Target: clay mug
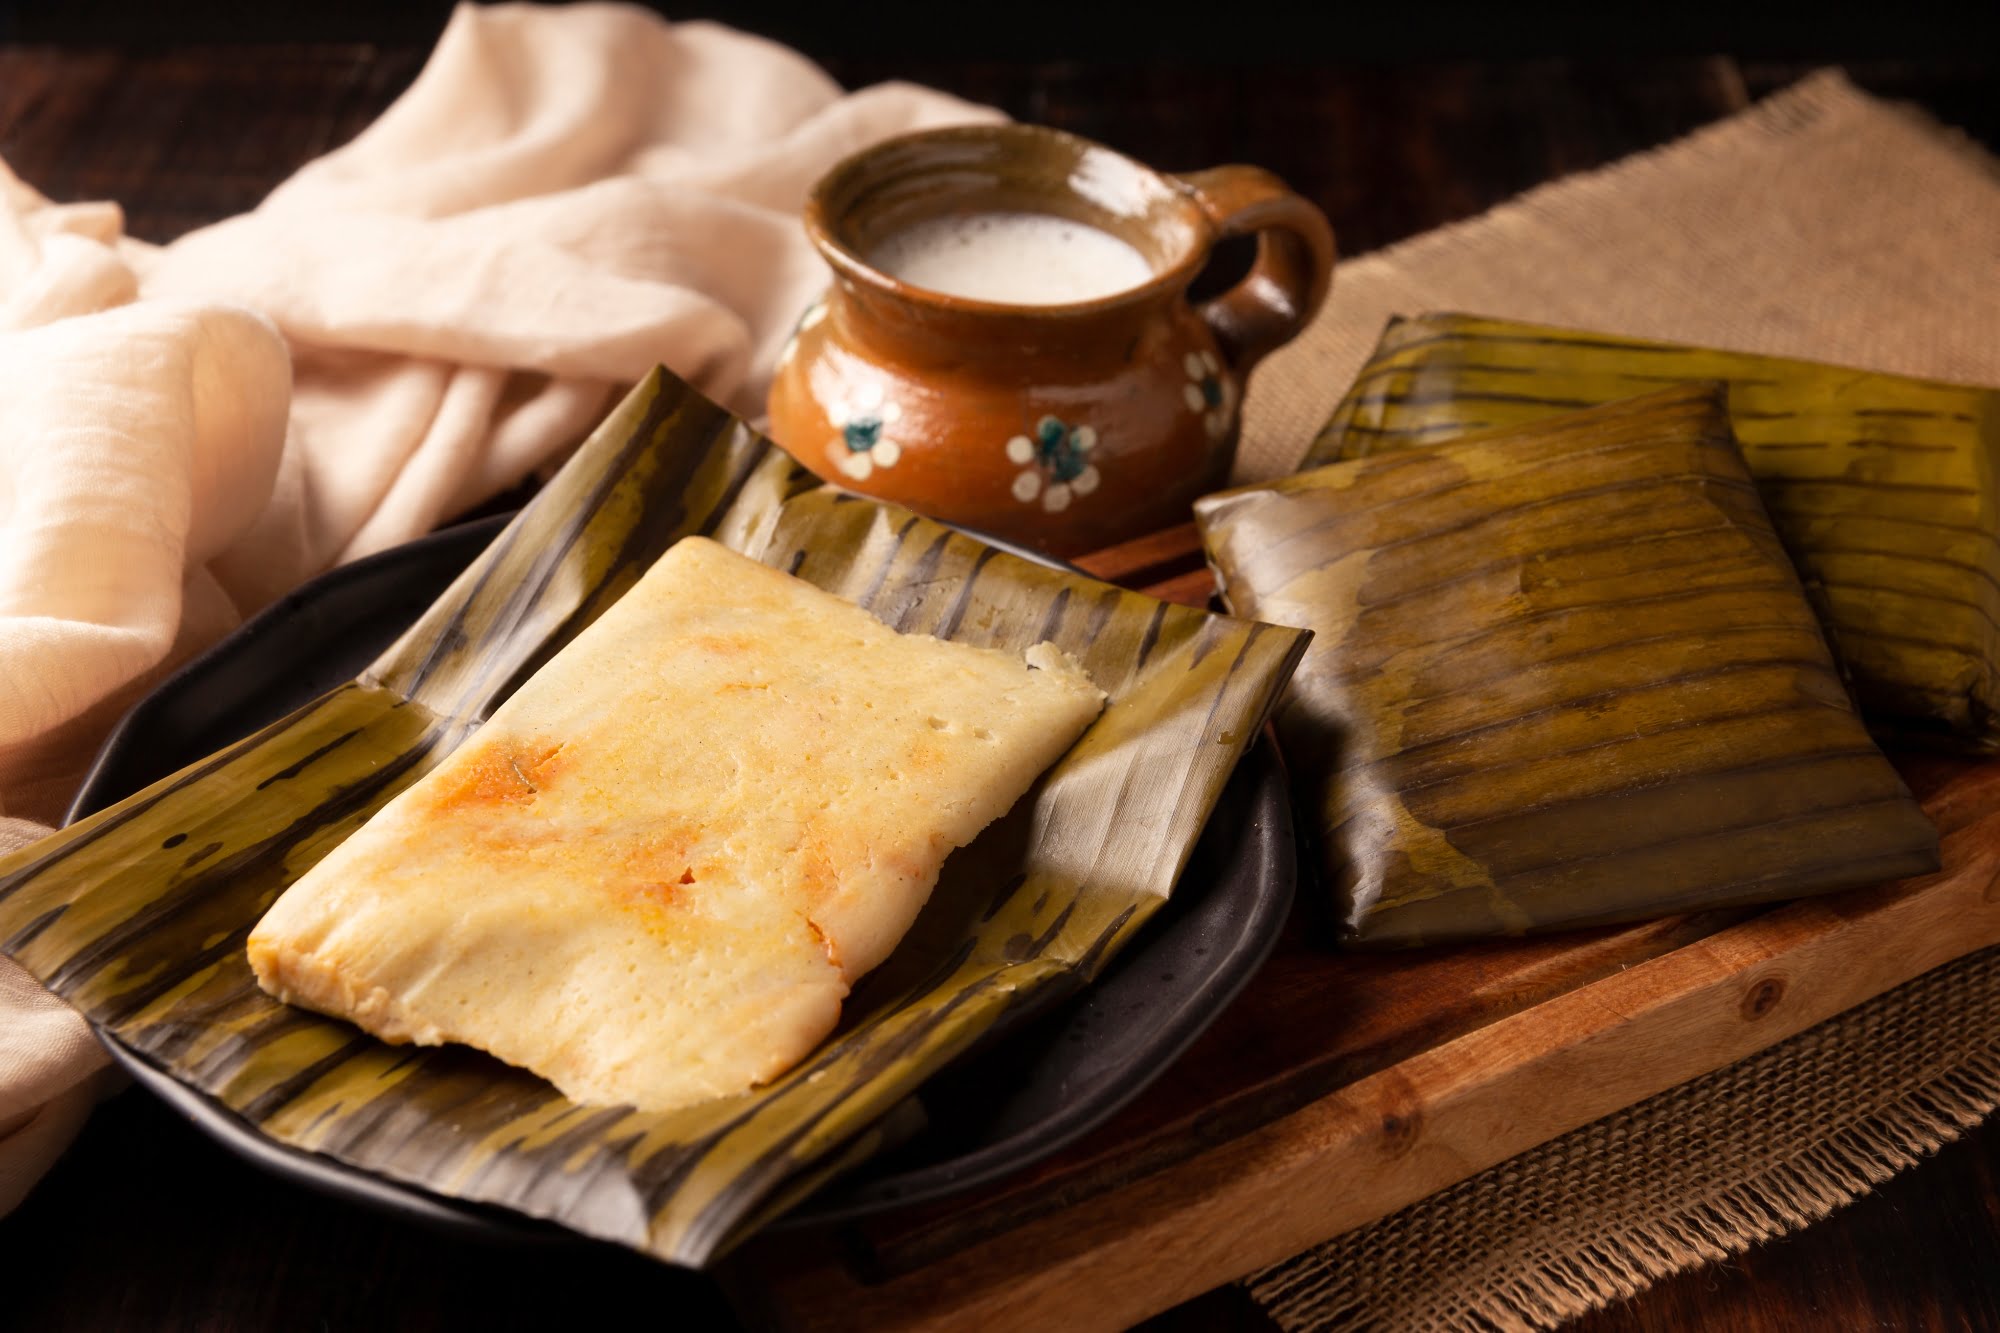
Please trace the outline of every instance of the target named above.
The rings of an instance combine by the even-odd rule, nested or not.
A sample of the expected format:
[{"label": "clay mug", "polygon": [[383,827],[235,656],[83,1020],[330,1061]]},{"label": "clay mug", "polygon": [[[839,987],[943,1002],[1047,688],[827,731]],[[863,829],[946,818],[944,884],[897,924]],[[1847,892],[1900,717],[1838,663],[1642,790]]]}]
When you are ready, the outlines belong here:
[{"label": "clay mug", "polygon": [[[1195,498],[1224,484],[1235,452],[1244,379],[1259,360],[1297,334],[1324,301],[1334,262],[1334,236],[1323,213],[1262,168],[1230,165],[1176,176],[1160,173],[1091,141],[1040,126],[996,125],[919,132],[882,142],[839,163],[813,189],[804,215],[808,233],[835,276],[783,350],[769,400],[771,436],[826,481],[1060,556],[1090,551],[1184,521]],[[1034,304],[952,294],[912,284],[875,265],[884,243],[912,226],[949,227],[990,214],[1065,219],[1113,236],[1138,252],[1133,285],[1080,299]],[[1240,283],[1213,300],[1191,305],[1185,293],[1220,238],[1248,234],[1258,237],[1255,263]]]}]

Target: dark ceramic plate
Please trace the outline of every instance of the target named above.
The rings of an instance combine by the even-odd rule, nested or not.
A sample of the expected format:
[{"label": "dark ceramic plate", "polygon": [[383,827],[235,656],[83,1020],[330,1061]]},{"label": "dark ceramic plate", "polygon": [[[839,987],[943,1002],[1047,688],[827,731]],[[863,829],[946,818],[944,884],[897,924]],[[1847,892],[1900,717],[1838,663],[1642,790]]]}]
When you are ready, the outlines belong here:
[{"label": "dark ceramic plate", "polygon": [[[1088,990],[992,1038],[923,1086],[924,1130],[807,1200],[781,1226],[824,1224],[945,1196],[1015,1171],[1077,1139],[1133,1099],[1213,1020],[1269,954],[1290,908],[1297,874],[1291,819],[1276,750],[1267,737],[1249,752],[1228,786],[1171,901]],[[68,816],[74,822],[247,735],[356,675],[433,601],[512,516],[501,515],[448,530],[343,567],[300,587],[160,685],[125,717],[105,745]],[[274,1143],[207,1096],[189,1089],[101,1031],[111,1052],[130,1073],[205,1131],[244,1157],[310,1186],[437,1223],[520,1237],[567,1236],[561,1228],[394,1183],[327,1158]]]}]

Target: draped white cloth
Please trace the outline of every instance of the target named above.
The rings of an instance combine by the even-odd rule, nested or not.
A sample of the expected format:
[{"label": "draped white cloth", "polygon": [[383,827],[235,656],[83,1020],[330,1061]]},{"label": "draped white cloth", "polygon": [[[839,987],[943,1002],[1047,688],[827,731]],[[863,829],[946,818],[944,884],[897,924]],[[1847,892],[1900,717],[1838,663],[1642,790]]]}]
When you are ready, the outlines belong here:
[{"label": "draped white cloth", "polygon": [[[328,566],[408,539],[559,460],[589,429],[618,389],[662,362],[740,412],[756,414],[789,325],[827,278],[798,221],[808,187],[841,156],[891,134],[998,114],[915,86],[888,83],[848,95],[800,55],[709,22],[672,24],[623,5],[459,8],[413,87],[355,141],[300,170],[256,209],[156,248],[125,237],[115,203],[52,204],[0,164],[0,817],[0,852],[56,820],[107,727],[152,680],[294,584]],[[14,1205],[82,1123],[103,1057],[81,1020],[0,959],[0,1212]]]}]

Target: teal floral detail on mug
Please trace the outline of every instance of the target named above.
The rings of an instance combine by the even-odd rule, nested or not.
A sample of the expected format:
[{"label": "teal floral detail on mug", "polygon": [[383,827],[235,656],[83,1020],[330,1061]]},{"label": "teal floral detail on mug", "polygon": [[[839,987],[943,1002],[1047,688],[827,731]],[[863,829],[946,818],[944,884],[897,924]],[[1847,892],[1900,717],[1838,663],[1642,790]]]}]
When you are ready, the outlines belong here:
[{"label": "teal floral detail on mug", "polygon": [[1034,426],[1033,434],[1012,436],[1005,445],[1008,459],[1022,467],[1013,484],[1012,494],[1023,503],[1039,502],[1050,513],[1066,510],[1074,498],[1088,495],[1097,489],[1101,477],[1089,457],[1098,439],[1093,428],[1084,425],[1072,426],[1051,415],[1042,417]]},{"label": "teal floral detail on mug", "polygon": [[1189,381],[1184,387],[1184,398],[1190,410],[1201,416],[1210,439],[1219,440],[1226,436],[1233,421],[1236,404],[1236,388],[1213,352],[1189,352],[1183,364]]},{"label": "teal floral detail on mug", "polygon": [[827,313],[827,299],[822,296],[809,305],[797,321],[780,350],[776,364],[781,366],[790,361],[796,351],[801,335],[824,319]]},{"label": "teal floral detail on mug", "polygon": [[888,433],[901,416],[900,404],[886,400],[881,384],[872,383],[857,387],[848,397],[829,405],[829,419],[839,433],[828,447],[829,458],[842,474],[857,481],[866,480],[875,470],[894,467],[900,458],[903,447]]}]

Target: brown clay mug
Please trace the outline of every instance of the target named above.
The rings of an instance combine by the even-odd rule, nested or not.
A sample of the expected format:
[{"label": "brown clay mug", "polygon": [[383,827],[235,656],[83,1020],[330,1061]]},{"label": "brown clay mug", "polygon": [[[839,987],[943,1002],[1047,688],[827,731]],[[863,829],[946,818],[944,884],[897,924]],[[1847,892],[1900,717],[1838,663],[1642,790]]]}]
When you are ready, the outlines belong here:
[{"label": "brown clay mug", "polygon": [[[954,127],[893,138],[844,160],[817,183],[805,211],[808,233],[835,273],[831,288],[806,312],[782,355],[769,400],[771,436],[826,481],[1062,556],[1099,548],[1185,520],[1193,499],[1224,484],[1235,452],[1243,382],[1256,362],[1299,332],[1325,298],[1334,262],[1334,236],[1323,213],[1262,168],[1229,165],[1182,175],[1161,174],[1091,141],[1040,126]],[[1066,219],[1118,238],[1144,259],[1133,285],[1082,299],[1035,305],[951,294],[899,279],[871,261],[887,240],[912,227],[991,214]],[[1220,238],[1256,234],[1257,260],[1242,281],[1214,300],[1193,306],[1184,294]]]}]

